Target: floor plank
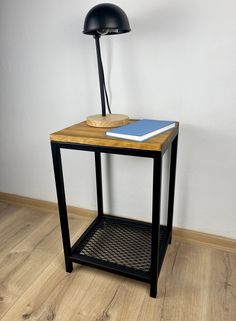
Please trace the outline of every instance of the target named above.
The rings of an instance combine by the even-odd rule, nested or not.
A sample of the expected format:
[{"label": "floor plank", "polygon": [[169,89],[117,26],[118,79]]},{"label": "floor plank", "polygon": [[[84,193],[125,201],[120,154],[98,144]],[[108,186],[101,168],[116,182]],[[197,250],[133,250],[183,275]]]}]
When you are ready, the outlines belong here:
[{"label": "floor plank", "polygon": [[10,249],[11,249],[24,239],[26,237],[34,231],[38,224],[43,221],[47,219],[47,215],[39,215],[38,211],[25,208],[21,208],[11,205],[6,208],[0,213],[0,249],[1,257],[8,253]]},{"label": "floor plank", "polygon": [[[234,321],[236,314],[236,254],[184,241],[174,240],[169,248],[161,272],[158,287],[158,299],[149,298],[149,288],[147,284],[94,269],[75,264],[73,273],[69,274],[64,271],[64,262],[58,216],[56,215],[16,206],[11,208],[0,203],[0,229],[3,233],[0,238],[6,244],[10,243],[6,250],[0,243],[0,321],[46,321],[50,320],[63,321],[225,321]],[[90,221],[76,216],[70,216],[70,230],[73,242],[84,230]],[[9,229],[11,224],[14,233]]]},{"label": "floor plank", "polygon": [[210,320],[222,320],[227,321],[236,320],[236,255],[232,255],[231,253],[217,250],[211,252],[211,272],[209,276],[209,281],[208,283],[210,300],[207,311],[207,318]]},{"label": "floor plank", "polygon": [[[47,215],[36,211],[32,211],[32,217],[34,220],[35,225],[31,232],[23,236],[21,241],[18,239],[19,243],[10,249],[7,255],[5,255],[6,249],[4,249],[0,252],[5,254],[1,255],[0,276],[0,317],[3,316],[35,280],[59,253],[61,257],[60,264],[61,269],[64,270],[64,265],[63,256],[61,250],[62,245],[61,242],[59,222],[57,216],[53,214]],[[77,234],[80,229],[87,224],[78,218],[71,218],[70,221],[74,221],[71,227],[71,234]],[[21,226],[20,221],[25,222],[26,214],[22,208],[22,212],[18,212],[18,218],[15,224],[17,227]],[[12,239],[12,233],[9,234],[10,240]],[[36,214],[38,214],[38,219],[35,219]],[[28,208],[24,210],[28,213]]]}]

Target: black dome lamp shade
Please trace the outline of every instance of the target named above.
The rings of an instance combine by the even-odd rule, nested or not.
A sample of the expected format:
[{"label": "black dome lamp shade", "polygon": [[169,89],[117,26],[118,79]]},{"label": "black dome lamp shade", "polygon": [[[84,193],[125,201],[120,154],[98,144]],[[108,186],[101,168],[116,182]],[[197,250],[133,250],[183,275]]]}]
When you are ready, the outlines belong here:
[{"label": "black dome lamp shade", "polygon": [[106,35],[110,35],[124,33],[129,32],[130,30],[129,22],[127,16],[123,10],[119,7],[113,4],[107,3],[97,5],[90,10],[85,18],[84,27],[83,33],[90,35],[95,35],[99,34]]},{"label": "black dome lamp shade", "polygon": [[[128,116],[124,115],[120,115],[111,114],[105,83],[105,79],[104,74],[101,56],[100,44],[99,40],[101,36],[110,35],[120,34],[129,32],[131,30],[130,27],[127,15],[125,13],[121,8],[116,5],[108,3],[104,3],[95,6],[91,9],[86,16],[84,24],[84,28],[83,33],[94,37],[96,45],[97,61],[98,65],[99,79],[101,100],[102,110],[102,115],[95,115],[87,117],[87,124],[91,126],[100,127],[114,127],[126,124],[128,123]],[[106,116],[106,103],[110,114]]]}]

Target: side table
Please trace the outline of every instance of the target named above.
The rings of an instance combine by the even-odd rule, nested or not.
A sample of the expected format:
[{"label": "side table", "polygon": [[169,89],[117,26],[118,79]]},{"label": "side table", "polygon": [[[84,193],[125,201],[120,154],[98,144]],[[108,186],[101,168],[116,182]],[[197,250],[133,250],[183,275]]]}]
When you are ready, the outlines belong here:
[{"label": "side table", "polygon": [[[82,122],[61,130],[50,135],[59,212],[64,252],[66,271],[71,273],[73,269],[73,262],[90,266],[146,282],[150,284],[150,296],[155,298],[157,294],[157,284],[158,278],[168,245],[171,243],[174,199],[178,130],[177,121],[175,128],[143,142],[137,142],[113,138],[106,136],[106,128],[89,127],[86,122]],[[152,207],[152,222],[150,223],[104,214],[103,208],[101,159],[101,153],[115,154],[153,158],[153,184]],[[98,216],[76,242],[71,246],[64,186],[60,149],[70,149],[94,152],[95,156],[96,181]],[[168,208],[167,225],[160,225],[161,184],[162,166],[162,158],[167,148],[171,148],[171,156],[169,186]]]}]

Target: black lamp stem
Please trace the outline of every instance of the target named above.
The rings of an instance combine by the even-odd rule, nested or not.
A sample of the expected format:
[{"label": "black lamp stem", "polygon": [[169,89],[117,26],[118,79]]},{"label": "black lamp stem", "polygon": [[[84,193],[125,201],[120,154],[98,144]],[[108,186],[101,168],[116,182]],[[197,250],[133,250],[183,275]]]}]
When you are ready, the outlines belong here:
[{"label": "black lamp stem", "polygon": [[99,80],[100,88],[101,100],[102,112],[102,116],[106,116],[106,107],[105,102],[104,85],[104,77],[102,64],[101,53],[100,47],[100,43],[99,39],[100,37],[101,36],[97,35],[95,37],[94,35],[96,47],[97,59],[98,66]]}]

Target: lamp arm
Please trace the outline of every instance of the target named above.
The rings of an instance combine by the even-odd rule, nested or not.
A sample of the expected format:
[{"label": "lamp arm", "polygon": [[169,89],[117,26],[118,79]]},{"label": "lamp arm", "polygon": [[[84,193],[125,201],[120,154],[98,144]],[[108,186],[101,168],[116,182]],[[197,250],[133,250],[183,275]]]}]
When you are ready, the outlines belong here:
[{"label": "lamp arm", "polygon": [[99,42],[100,35],[96,35],[94,36],[95,40],[97,57],[98,70],[99,78],[100,90],[101,100],[102,112],[102,116],[106,116],[106,107],[105,103],[104,86],[105,88],[104,80],[104,76],[102,64],[101,54],[100,45],[100,40]]}]

